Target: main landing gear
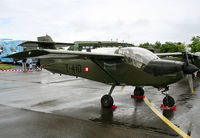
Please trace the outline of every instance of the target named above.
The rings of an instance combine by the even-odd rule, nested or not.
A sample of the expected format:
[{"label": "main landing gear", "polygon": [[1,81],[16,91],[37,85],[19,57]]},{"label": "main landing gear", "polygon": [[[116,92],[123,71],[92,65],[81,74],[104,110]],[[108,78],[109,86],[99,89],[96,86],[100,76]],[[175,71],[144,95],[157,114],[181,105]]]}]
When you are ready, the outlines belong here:
[{"label": "main landing gear", "polygon": [[144,91],[143,87],[139,86],[136,86],[134,90],[134,95],[137,96],[144,96]]},{"label": "main landing gear", "polygon": [[134,90],[134,94],[130,96],[133,98],[143,99],[145,96],[144,95],[144,91],[143,87],[139,86],[136,86]]},{"label": "main landing gear", "polygon": [[175,101],[173,97],[169,96],[168,92],[169,88],[169,86],[165,87],[165,88],[162,92],[163,96],[164,94],[165,96],[163,100],[163,103],[164,107],[174,107],[175,103]]},{"label": "main landing gear", "polygon": [[112,108],[114,101],[111,95],[115,87],[115,85],[112,85],[112,86],[110,90],[109,94],[105,95],[101,98],[101,104],[103,108]]},{"label": "main landing gear", "polygon": [[[175,101],[173,97],[169,96],[168,92],[169,88],[169,86],[168,86],[162,91],[161,91],[163,95],[165,95],[164,99],[163,100],[163,105],[162,103],[161,108],[166,109],[172,109],[172,110],[176,109]],[[115,85],[112,85],[111,90],[110,88],[109,94],[102,96],[101,101],[102,108],[110,108],[115,109],[116,107],[117,106],[113,105],[114,101],[111,95],[115,87]],[[144,91],[143,87],[139,86],[136,86],[134,91],[134,95],[131,95],[132,98],[136,98],[143,99],[144,97]]]}]

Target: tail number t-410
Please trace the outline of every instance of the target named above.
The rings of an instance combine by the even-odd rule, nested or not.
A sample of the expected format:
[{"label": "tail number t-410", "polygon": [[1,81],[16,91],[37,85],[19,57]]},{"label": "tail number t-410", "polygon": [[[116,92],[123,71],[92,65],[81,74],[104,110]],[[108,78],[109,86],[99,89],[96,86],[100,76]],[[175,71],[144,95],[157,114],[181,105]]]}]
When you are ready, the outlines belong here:
[{"label": "tail number t-410", "polygon": [[82,66],[79,64],[66,64],[66,71],[67,73],[71,72],[75,74],[80,73],[82,73]]}]

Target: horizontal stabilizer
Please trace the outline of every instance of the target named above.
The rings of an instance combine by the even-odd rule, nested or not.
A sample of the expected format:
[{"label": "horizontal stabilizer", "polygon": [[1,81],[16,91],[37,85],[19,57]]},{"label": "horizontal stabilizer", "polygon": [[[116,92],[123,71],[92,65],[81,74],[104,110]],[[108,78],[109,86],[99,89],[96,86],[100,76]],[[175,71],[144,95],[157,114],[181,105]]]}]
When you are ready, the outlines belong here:
[{"label": "horizontal stabilizer", "polygon": [[32,48],[37,47],[44,49],[54,49],[64,47],[70,46],[75,44],[71,43],[68,43],[54,42],[40,41],[27,41],[21,44],[20,45],[20,46],[27,47],[34,47]]}]

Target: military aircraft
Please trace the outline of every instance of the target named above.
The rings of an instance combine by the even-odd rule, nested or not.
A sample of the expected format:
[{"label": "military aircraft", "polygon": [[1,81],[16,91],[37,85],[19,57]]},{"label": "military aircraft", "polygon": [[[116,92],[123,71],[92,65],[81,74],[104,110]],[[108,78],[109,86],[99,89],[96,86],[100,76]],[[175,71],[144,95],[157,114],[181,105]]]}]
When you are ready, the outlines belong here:
[{"label": "military aircraft", "polygon": [[26,42],[22,45],[32,44],[37,45],[41,48],[49,48],[47,49],[40,49],[30,50],[6,56],[9,58],[13,58],[17,60],[26,58],[35,57],[39,58],[41,63],[42,67],[51,72],[56,73],[70,75],[104,83],[108,84],[112,86],[108,94],[104,95],[101,99],[101,103],[103,108],[109,108],[113,105],[114,101],[111,95],[116,85],[117,86],[136,86],[134,90],[134,95],[139,96],[144,96],[144,91],[143,86],[152,86],[161,89],[163,89],[162,94],[166,95],[163,101],[164,106],[173,107],[175,103],[174,97],[169,96],[168,92],[170,84],[174,83],[182,79],[187,74],[192,74],[198,70],[197,66],[187,63],[178,61],[166,60],[161,59],[150,51],[149,50],[137,47],[120,47],[113,53],[108,54],[87,52],[75,51],[57,50],[56,45],[62,44],[53,42],[52,39],[44,39],[48,42],[38,41],[30,41]]}]

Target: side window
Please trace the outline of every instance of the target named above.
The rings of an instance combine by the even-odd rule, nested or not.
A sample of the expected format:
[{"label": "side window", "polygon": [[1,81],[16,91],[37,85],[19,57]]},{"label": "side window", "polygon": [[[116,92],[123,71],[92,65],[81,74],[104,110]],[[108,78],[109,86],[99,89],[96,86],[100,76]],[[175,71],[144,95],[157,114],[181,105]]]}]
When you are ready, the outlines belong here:
[{"label": "side window", "polygon": [[116,64],[113,64],[104,62],[104,69],[109,70],[116,70]]},{"label": "side window", "polygon": [[125,62],[131,65],[133,65],[133,61],[132,61],[131,57],[126,57],[125,60]]}]

